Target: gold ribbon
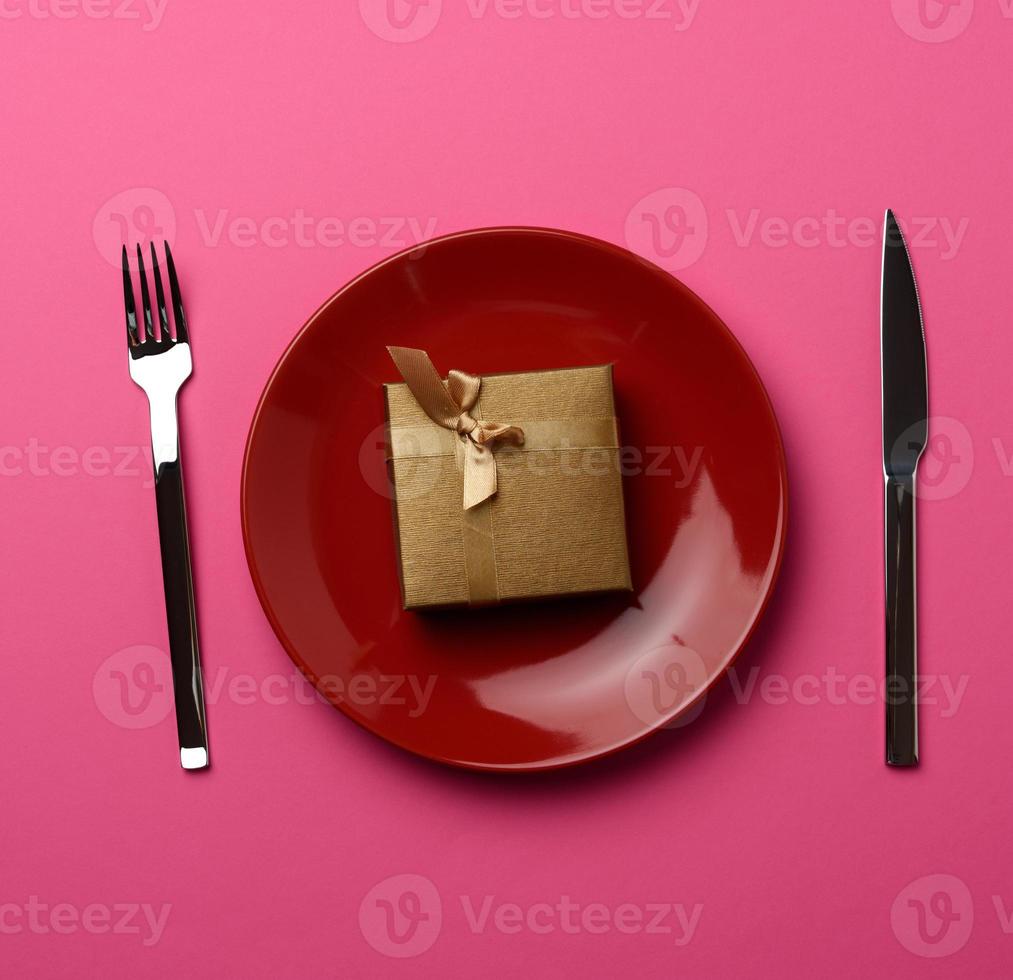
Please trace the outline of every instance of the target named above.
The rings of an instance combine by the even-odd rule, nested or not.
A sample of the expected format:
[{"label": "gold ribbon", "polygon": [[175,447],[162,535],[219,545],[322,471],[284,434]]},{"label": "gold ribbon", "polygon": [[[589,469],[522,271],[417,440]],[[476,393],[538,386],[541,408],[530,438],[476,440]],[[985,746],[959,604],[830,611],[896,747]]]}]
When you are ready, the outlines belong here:
[{"label": "gold ribbon", "polygon": [[497,490],[497,470],[494,452],[498,445],[523,446],[525,433],[518,427],[474,418],[469,412],[477,404],[482,382],[480,377],[456,370],[450,370],[446,386],[424,350],[388,346],[388,352],[421,408],[437,425],[456,433],[464,449],[463,466],[463,506],[466,512],[493,496]]}]

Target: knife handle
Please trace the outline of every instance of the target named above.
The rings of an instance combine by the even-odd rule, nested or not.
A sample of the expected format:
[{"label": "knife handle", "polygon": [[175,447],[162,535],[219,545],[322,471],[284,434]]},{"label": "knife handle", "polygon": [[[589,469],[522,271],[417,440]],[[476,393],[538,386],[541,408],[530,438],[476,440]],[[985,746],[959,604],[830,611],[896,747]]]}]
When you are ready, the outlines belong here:
[{"label": "knife handle", "polygon": [[918,765],[918,734],[916,688],[917,662],[917,637],[915,507],[914,474],[887,477],[885,494],[886,594],[886,761],[888,765],[909,767]]}]

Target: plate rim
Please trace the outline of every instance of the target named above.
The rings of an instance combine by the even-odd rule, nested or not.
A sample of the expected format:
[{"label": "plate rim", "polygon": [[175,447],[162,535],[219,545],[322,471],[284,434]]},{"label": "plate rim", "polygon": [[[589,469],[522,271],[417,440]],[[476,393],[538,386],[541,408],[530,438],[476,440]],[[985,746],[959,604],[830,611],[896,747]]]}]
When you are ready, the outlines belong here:
[{"label": "plate rim", "polygon": [[240,487],[240,520],[246,563],[261,608],[284,651],[316,691],[312,672],[288,639],[271,606],[252,550],[247,501],[251,452],[256,431],[268,397],[287,360],[326,309],[363,280],[392,263],[437,244],[474,237],[525,234],[561,239],[588,245],[621,258],[638,262],[696,301],[722,329],[752,373],[770,415],[777,444],[777,466],[782,489],[780,518],[777,532],[776,555],[762,599],[736,645],[722,666],[690,701],[683,704],[637,734],[608,747],[591,750],[564,759],[531,763],[483,763],[447,758],[407,744],[368,724],[366,719],[348,711],[343,701],[336,703],[327,698],[327,703],[367,732],[416,757],[467,771],[521,774],[565,770],[607,757],[640,744],[690,711],[723,679],[745,650],[767,612],[777,586],[785,555],[790,513],[790,497],[786,454],[780,422],[766,386],[742,343],[710,305],[680,279],[649,260],[617,244],[578,232],[535,225],[505,225],[474,228],[449,233],[401,250],[374,263],[350,279],[323,301],[289,341],[263,386],[250,423],[244,448]]}]

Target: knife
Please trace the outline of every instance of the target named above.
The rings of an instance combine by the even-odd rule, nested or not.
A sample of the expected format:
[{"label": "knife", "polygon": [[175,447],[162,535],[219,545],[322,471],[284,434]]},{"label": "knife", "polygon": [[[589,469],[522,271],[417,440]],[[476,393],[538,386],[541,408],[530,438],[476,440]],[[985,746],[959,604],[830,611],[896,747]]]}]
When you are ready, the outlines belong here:
[{"label": "knife", "polygon": [[927,444],[927,374],[925,340],[918,292],[907,246],[893,211],[885,211],[881,306],[881,341],[883,452],[885,489],[886,697],[886,764],[893,766],[916,766],[918,762],[918,726],[916,691],[917,657],[916,548],[915,489],[918,462]]}]

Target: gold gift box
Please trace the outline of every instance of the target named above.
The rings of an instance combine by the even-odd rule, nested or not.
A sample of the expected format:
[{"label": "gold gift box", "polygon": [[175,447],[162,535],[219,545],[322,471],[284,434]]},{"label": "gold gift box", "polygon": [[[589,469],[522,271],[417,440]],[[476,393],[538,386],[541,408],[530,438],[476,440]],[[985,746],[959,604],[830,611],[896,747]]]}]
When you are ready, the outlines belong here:
[{"label": "gold gift box", "polygon": [[492,497],[467,511],[462,506],[463,435],[440,426],[427,416],[406,383],[384,384],[387,450],[402,601],[408,610],[473,605],[631,589],[625,525],[618,429],[614,404],[611,365],[547,371],[485,375],[471,417],[492,420],[524,429],[524,446],[498,446],[494,452],[498,489]]}]

